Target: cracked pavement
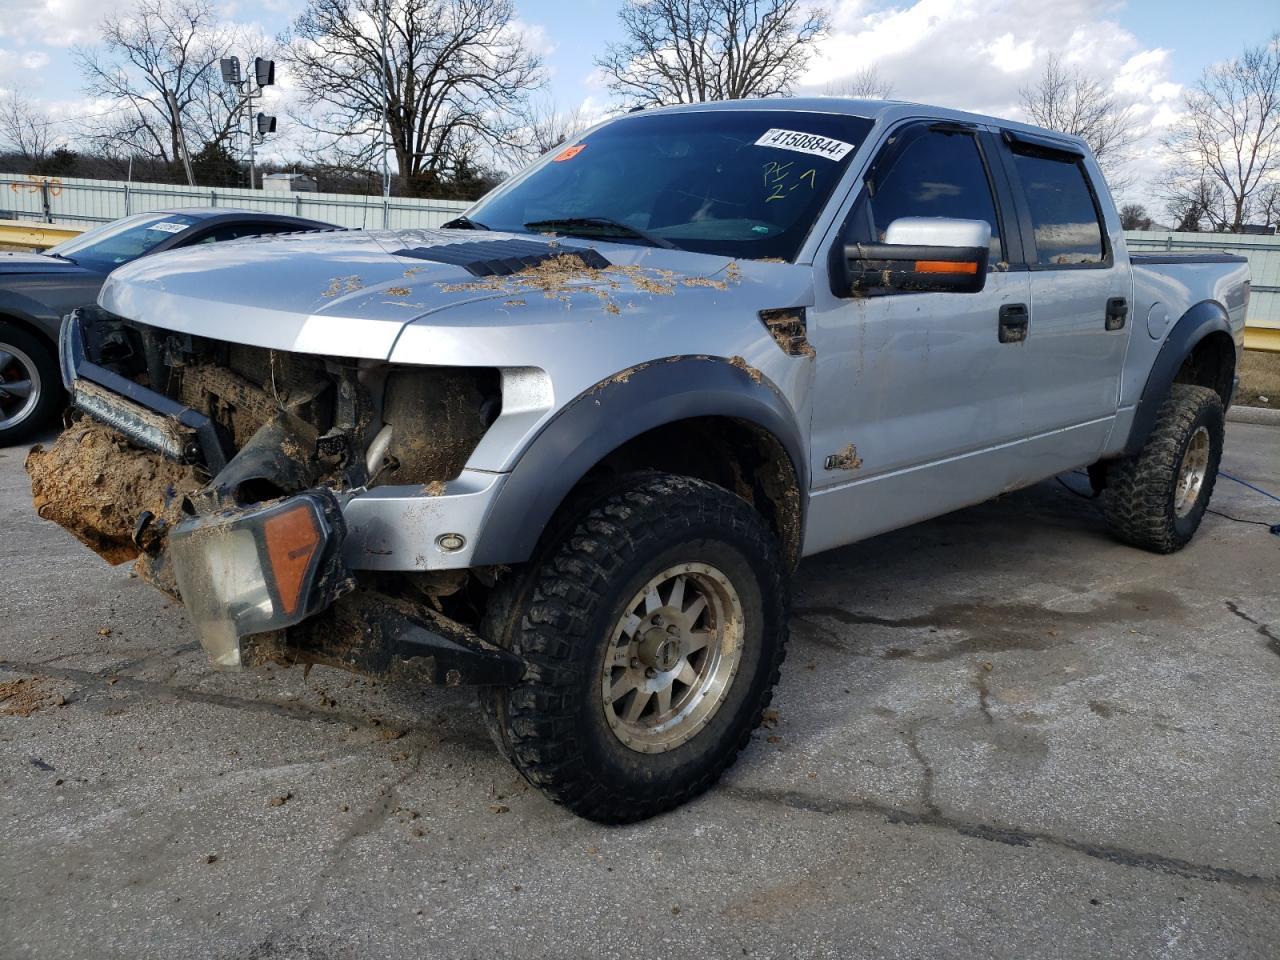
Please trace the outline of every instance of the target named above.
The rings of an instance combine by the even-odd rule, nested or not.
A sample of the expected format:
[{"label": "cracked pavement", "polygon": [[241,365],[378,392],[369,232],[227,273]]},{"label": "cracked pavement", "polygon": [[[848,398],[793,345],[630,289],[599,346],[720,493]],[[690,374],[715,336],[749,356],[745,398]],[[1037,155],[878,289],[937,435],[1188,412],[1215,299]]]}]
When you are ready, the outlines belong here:
[{"label": "cracked pavement", "polygon": [[[1263,526],[1209,516],[1193,546],[1171,558],[1144,554],[1108,540],[1096,506],[1052,483],[806,561],[797,578],[792,643],[771,720],[718,787],[685,808],[642,825],[607,829],[571,817],[525,786],[487,740],[470,692],[388,685],[321,668],[226,675],[209,669],[180,608],[32,514],[20,450],[0,450],[0,697],[0,783],[0,957],[246,958],[451,957],[1257,957],[1273,955],[1280,930],[1280,540]],[[1280,429],[1230,423],[1224,469],[1280,494]],[[1280,504],[1222,478],[1212,508],[1243,520],[1280,523]]]}]

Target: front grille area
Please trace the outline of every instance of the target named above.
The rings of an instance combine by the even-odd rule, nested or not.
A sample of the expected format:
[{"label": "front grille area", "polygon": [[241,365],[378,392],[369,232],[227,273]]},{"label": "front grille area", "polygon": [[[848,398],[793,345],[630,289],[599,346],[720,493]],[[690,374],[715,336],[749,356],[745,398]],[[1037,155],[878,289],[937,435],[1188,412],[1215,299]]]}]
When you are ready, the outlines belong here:
[{"label": "front grille area", "polygon": [[[255,446],[252,456],[260,459],[268,439],[278,448],[280,435],[288,437],[282,457],[310,465],[304,475],[325,478],[349,487],[383,484],[437,484],[456,478],[501,407],[498,371],[487,368],[397,367],[384,363],[283,352],[165,331],[91,309],[77,314],[84,355],[101,383],[80,379],[86,401],[77,405],[94,418],[119,429],[134,442],[200,468],[211,478],[241,452]],[[147,430],[138,430],[120,420],[121,411],[142,412]],[[367,462],[366,453],[377,434],[386,441],[377,446],[376,463]],[[193,442],[190,433],[195,421],[205,424]]]}]

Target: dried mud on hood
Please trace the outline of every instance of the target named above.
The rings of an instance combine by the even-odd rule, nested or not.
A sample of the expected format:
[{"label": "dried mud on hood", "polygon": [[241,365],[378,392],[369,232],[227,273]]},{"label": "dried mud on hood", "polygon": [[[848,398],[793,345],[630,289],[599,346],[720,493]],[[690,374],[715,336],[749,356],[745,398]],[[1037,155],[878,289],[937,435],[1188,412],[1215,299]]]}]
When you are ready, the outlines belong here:
[{"label": "dried mud on hood", "polygon": [[741,282],[741,271],[735,263],[730,263],[723,269],[723,279],[711,276],[687,275],[663,268],[615,265],[603,268],[588,267],[577,255],[565,253],[507,276],[492,276],[464,283],[438,283],[439,288],[446,293],[471,292],[492,292],[515,298],[505,302],[508,307],[524,306],[526,301],[519,299],[524,294],[541,293],[545,298],[567,301],[571,293],[586,292],[597,297],[606,313],[619,314],[621,309],[614,295],[627,290],[663,296],[673,295],[678,287],[726,290],[729,285]]},{"label": "dried mud on hood", "polygon": [[132,539],[138,516],[149,510],[157,519],[174,522],[181,518],[180,505],[183,496],[196,492],[202,485],[193,468],[170,462],[158,454],[132,448],[123,436],[104,425],[83,421],[63,432],[51,447],[34,446],[26,460],[35,510],[41,518],[58,523],[114,566],[137,557],[141,552]]}]

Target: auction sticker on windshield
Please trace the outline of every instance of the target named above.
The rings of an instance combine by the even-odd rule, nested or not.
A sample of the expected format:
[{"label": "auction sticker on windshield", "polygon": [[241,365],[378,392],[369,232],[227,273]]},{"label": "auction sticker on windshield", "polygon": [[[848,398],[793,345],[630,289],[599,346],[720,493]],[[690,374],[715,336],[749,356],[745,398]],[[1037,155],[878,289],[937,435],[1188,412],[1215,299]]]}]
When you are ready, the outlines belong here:
[{"label": "auction sticker on windshield", "polygon": [[576,144],[566,148],[553,158],[553,162],[565,162],[575,157],[586,148],[586,144]]},{"label": "auction sticker on windshield", "polygon": [[855,148],[853,144],[805,132],[774,128],[767,131],[756,141],[755,145],[789,150],[839,161]]},{"label": "auction sticker on windshield", "polygon": [[149,226],[147,229],[173,234],[181,232],[188,228],[188,224],[178,222],[164,221]]}]

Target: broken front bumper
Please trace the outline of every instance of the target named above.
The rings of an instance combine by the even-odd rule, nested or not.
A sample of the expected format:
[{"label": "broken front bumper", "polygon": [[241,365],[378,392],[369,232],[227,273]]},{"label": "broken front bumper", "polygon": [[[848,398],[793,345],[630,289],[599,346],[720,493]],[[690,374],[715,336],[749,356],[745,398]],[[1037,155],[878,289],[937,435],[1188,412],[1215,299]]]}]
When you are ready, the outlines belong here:
[{"label": "broken front bumper", "polygon": [[237,669],[249,662],[321,663],[370,674],[395,675],[437,685],[504,685],[516,682],[526,669],[523,660],[484,641],[472,631],[427,609],[414,616],[397,609],[396,601],[368,591],[358,591],[342,560],[346,528],[337,499],[327,491],[315,490],[258,507],[187,519],[176,525],[169,536],[168,555],[183,601],[208,656],[220,668]]},{"label": "broken front bumper", "polygon": [[210,659],[218,666],[232,668],[241,666],[241,637],[291,627],[329,605],[352,585],[340,555],[346,530],[338,500],[326,490],[316,490],[253,508],[229,510],[207,516],[185,518],[169,534],[168,556],[182,600]]}]

